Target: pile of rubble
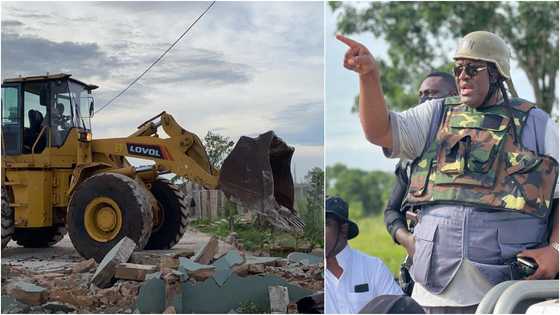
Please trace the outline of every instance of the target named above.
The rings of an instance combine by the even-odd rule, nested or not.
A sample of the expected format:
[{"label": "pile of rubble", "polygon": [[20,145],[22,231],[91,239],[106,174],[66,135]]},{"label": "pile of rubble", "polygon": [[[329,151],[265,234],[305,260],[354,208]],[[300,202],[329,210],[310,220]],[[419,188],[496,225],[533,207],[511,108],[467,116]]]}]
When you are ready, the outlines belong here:
[{"label": "pile of rubble", "polygon": [[[310,295],[323,290],[323,261],[322,254],[291,253],[287,258],[251,256],[237,250],[230,250],[219,255],[217,238],[211,237],[197,252],[186,250],[148,251],[134,251],[136,244],[131,239],[124,237],[98,265],[93,259],[80,261],[54,272],[36,273],[15,265],[2,265],[2,313],[264,313],[297,313],[296,301],[309,300]],[[315,296],[314,301],[321,305],[320,297]],[[7,278],[18,280],[4,283]]]}]

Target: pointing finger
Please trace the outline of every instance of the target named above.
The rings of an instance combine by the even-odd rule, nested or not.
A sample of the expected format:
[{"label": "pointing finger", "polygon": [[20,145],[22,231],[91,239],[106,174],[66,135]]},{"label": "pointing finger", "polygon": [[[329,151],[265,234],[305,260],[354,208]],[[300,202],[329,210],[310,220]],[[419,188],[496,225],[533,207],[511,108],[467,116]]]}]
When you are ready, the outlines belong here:
[{"label": "pointing finger", "polygon": [[355,41],[340,34],[337,34],[336,37],[338,40],[342,42],[348,46],[352,48],[357,47],[359,47],[361,44]]}]

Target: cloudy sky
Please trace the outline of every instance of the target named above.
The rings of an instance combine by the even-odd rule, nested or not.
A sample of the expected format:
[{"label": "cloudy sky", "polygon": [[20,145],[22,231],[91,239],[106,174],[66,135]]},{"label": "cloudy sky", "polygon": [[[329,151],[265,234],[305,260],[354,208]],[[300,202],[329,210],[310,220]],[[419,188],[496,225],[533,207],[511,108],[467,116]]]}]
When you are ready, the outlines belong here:
[{"label": "cloudy sky", "polygon": [[[325,133],[326,144],[325,157],[325,166],[331,166],[337,163],[343,163],[350,167],[368,170],[380,170],[392,172],[398,160],[385,158],[380,148],[370,143],[365,139],[360,124],[358,115],[350,112],[355,96],[359,94],[359,83],[358,76],[353,72],[347,70],[342,66],[343,56],[347,50],[347,46],[335,39],[336,29],[336,16],[328,6],[325,11],[325,67],[326,79],[325,126],[327,126]],[[370,32],[351,36],[351,37],[367,46],[375,58],[381,58],[388,61],[388,45],[383,39],[375,38]],[[515,61],[512,61],[512,78],[516,89],[520,97],[534,102],[535,98],[531,87],[525,74],[519,67]],[[455,43],[447,41],[450,61],[455,48]],[[366,5],[364,2],[357,5]]]},{"label": "cloudy sky", "polygon": [[[323,6],[322,2],[300,3],[218,2],[164,59],[125,94],[93,118],[94,138],[101,138],[130,135],[140,123],[164,110],[172,114],[184,128],[196,133],[202,138],[210,130],[236,140],[242,135],[254,136],[271,129],[296,148],[293,162],[299,182],[311,167],[323,167]],[[124,88],[163,52],[210,3],[202,2],[2,2],[1,74],[3,79],[16,76],[66,72],[83,81],[101,86],[94,93],[98,109]]]}]

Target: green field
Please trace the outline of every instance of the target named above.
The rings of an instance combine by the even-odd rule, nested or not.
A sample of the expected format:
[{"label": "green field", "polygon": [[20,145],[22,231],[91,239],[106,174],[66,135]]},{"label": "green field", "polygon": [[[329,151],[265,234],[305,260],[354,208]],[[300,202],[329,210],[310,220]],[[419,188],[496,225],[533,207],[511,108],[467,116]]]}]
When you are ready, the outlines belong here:
[{"label": "green field", "polygon": [[[360,234],[349,242],[353,248],[379,258],[387,265],[396,277],[398,276],[398,271],[403,260],[406,255],[404,248],[394,243],[392,239],[387,231],[383,221],[383,214],[373,216],[351,219],[358,224],[360,230]],[[351,211],[350,216],[353,217],[352,214],[355,211]]]}]

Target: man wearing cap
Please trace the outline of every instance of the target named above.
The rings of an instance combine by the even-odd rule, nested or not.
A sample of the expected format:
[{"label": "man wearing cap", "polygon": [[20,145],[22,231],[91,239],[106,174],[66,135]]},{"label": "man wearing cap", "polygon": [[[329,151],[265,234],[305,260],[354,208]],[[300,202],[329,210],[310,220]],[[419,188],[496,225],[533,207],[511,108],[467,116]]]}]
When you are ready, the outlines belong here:
[{"label": "man wearing cap", "polygon": [[359,234],[359,227],[348,218],[348,204],[339,197],[329,197],[326,201],[326,209],[325,250],[327,269],[325,273],[325,285],[326,303],[325,313],[358,313],[366,304],[378,295],[401,295],[402,293],[389,270],[379,258],[372,257],[351,248],[348,244],[348,240],[352,239]]},{"label": "man wearing cap", "polygon": [[[412,295],[429,313],[461,313],[474,312],[486,292],[500,282],[512,279],[512,264],[518,256],[532,257],[538,265],[537,271],[528,279],[551,279],[558,275],[558,127],[546,113],[527,101],[517,97],[511,80],[508,47],[501,38],[491,32],[479,31],[465,35],[454,54],[455,63],[454,72],[460,96],[428,101],[402,113],[390,112],[385,104],[376,62],[365,46],[340,35],[336,37],[350,47],[344,59],[344,66],[360,74],[360,116],[363,130],[368,141],[383,147],[386,156],[414,159],[410,183],[404,206],[417,212],[419,220],[413,235],[401,229],[399,242],[413,255],[412,276],[416,283]],[[504,82],[513,97],[508,96]]]}]

